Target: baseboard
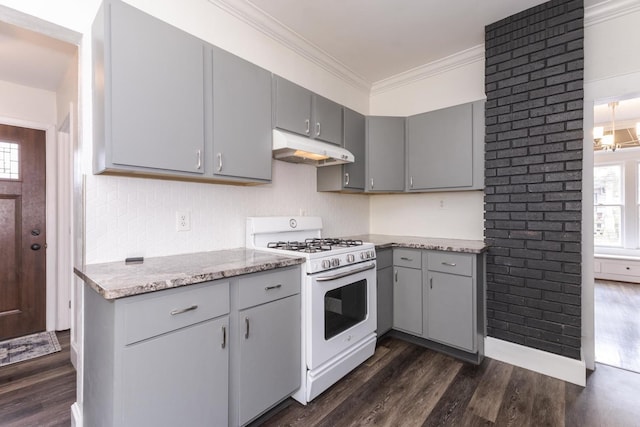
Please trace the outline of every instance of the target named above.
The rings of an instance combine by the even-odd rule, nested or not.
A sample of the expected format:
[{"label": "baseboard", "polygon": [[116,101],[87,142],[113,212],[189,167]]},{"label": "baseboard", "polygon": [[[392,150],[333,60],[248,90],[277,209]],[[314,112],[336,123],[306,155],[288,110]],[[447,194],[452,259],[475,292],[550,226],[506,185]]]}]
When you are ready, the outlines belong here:
[{"label": "baseboard", "polygon": [[584,387],[586,384],[586,367],[583,360],[577,360],[498,339],[490,337],[485,337],[485,356],[494,359],[566,381]]},{"label": "baseboard", "polygon": [[83,426],[82,415],[80,407],[77,401],[71,407],[71,426],[74,427],[81,427]]}]

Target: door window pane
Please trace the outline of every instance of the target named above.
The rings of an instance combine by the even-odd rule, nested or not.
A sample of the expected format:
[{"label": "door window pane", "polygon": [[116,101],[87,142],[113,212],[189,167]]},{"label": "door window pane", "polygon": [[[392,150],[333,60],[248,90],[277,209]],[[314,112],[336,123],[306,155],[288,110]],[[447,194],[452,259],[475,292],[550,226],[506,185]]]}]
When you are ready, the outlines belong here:
[{"label": "door window pane", "polygon": [[0,179],[6,179],[19,180],[19,144],[0,141]]}]

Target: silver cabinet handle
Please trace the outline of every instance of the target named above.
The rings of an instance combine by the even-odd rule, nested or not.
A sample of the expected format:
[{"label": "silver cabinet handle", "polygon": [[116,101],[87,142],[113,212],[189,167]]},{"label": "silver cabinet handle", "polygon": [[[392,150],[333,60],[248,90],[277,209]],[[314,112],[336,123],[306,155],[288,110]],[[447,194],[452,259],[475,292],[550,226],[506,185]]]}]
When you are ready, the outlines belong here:
[{"label": "silver cabinet handle", "polygon": [[305,121],[306,130],[305,128],[305,133],[308,135],[310,132],[310,121],[311,120],[307,119]]},{"label": "silver cabinet handle", "polygon": [[406,257],[402,257],[399,259],[406,261],[413,261],[413,259]]},{"label": "silver cabinet handle", "polygon": [[320,122],[317,122],[316,125],[316,137],[319,136],[320,136],[321,130],[321,126]]},{"label": "silver cabinet handle", "polygon": [[432,290],[433,286],[433,278],[430,278],[430,287]]},{"label": "silver cabinet handle", "polygon": [[196,169],[199,170],[201,169],[202,163],[202,159],[201,150],[197,150],[197,158]]},{"label": "silver cabinet handle", "polygon": [[397,282],[398,280],[398,270],[395,270],[394,273],[394,281]]},{"label": "silver cabinet handle", "polygon": [[345,173],[345,185],[344,183],[345,187],[347,185],[349,185],[349,173]]},{"label": "silver cabinet handle", "polygon": [[280,289],[282,286],[282,284],[278,284],[278,285],[269,286],[265,287],[266,292],[267,291],[276,289]]},{"label": "silver cabinet handle", "polygon": [[221,348],[223,348],[223,350],[226,346],[227,334],[226,330],[226,326],[222,326],[222,331],[223,339],[221,344]]},{"label": "silver cabinet handle", "polygon": [[186,308],[180,309],[176,309],[171,311],[170,313],[172,316],[175,315],[181,314],[186,312],[196,310],[198,307],[198,305],[193,305],[191,306]]},{"label": "silver cabinet handle", "polygon": [[413,188],[413,178],[411,175],[410,180],[410,188]]},{"label": "silver cabinet handle", "polygon": [[370,180],[370,188],[373,189],[374,187],[374,180],[372,177]]},{"label": "silver cabinet handle", "polygon": [[447,266],[455,267],[456,265],[456,263],[443,262],[440,264]]},{"label": "silver cabinet handle", "polygon": [[223,166],[222,157],[222,153],[218,153],[217,156],[218,160],[218,164],[217,171],[219,172],[221,171]]},{"label": "silver cabinet handle", "polygon": [[246,327],[245,334],[245,339],[247,339],[249,338],[250,326],[250,322],[248,317],[245,317],[245,323]]}]

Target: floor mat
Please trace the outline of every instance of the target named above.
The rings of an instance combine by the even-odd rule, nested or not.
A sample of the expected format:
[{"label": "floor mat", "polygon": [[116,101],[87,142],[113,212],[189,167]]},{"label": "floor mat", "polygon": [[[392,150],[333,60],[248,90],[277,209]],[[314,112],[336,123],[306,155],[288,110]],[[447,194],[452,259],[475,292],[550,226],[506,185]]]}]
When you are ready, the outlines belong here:
[{"label": "floor mat", "polygon": [[61,348],[55,333],[47,331],[26,336],[16,338],[0,342],[0,367],[22,361],[57,352],[61,350]]}]

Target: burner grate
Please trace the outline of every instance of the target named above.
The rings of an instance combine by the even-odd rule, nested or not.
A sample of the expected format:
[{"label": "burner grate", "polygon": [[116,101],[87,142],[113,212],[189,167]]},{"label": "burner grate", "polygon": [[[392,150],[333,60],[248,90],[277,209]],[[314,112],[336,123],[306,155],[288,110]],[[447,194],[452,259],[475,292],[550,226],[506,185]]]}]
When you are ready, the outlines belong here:
[{"label": "burner grate", "polygon": [[325,252],[337,248],[361,246],[363,244],[362,240],[329,238],[309,238],[304,241],[286,241],[268,242],[267,247],[271,249],[276,249],[294,251],[309,253]]}]

